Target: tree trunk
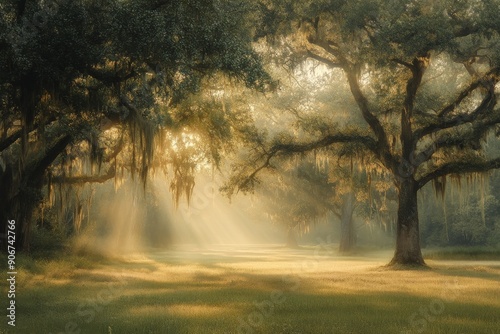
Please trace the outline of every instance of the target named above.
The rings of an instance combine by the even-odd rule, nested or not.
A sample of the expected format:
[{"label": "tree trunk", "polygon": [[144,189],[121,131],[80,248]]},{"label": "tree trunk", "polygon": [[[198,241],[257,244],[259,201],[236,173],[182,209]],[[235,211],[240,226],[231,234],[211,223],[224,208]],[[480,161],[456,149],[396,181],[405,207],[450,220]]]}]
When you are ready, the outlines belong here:
[{"label": "tree trunk", "polygon": [[397,265],[425,266],[425,263],[422,256],[420,245],[418,212],[417,193],[418,189],[416,181],[412,178],[407,178],[401,181],[399,188],[399,200],[396,235],[396,249],[393,258],[389,264],[390,266]]},{"label": "tree trunk", "polygon": [[344,196],[343,200],[341,216],[341,229],[339,249],[339,253],[346,253],[350,251],[355,247],[356,243],[356,234],[355,228],[353,222],[353,216],[355,200],[354,193],[350,192]]},{"label": "tree trunk", "polygon": [[7,249],[7,220],[16,220],[16,249],[29,251],[29,241],[33,214],[40,203],[42,199],[41,190],[43,186],[44,173],[50,165],[71,141],[71,136],[67,135],[58,140],[42,154],[30,164],[25,166],[23,170],[17,172],[17,176],[13,167],[9,165],[5,171],[0,170],[0,184],[2,187],[0,211],[0,248],[3,250]]},{"label": "tree trunk", "polygon": [[299,248],[296,238],[294,230],[294,228],[292,227],[288,229],[287,236],[286,247],[291,248]]}]

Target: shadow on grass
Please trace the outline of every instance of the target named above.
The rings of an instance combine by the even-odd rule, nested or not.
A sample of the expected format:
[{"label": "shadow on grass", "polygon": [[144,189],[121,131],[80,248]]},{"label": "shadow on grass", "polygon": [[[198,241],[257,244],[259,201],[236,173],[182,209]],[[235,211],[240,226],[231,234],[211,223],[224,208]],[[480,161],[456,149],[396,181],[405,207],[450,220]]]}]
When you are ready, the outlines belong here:
[{"label": "shadow on grass", "polygon": [[497,269],[493,269],[479,265],[474,267],[470,266],[465,267],[458,265],[456,266],[449,267],[436,266],[433,271],[441,275],[455,277],[473,278],[481,280],[488,280],[498,282],[500,282],[500,270]]}]

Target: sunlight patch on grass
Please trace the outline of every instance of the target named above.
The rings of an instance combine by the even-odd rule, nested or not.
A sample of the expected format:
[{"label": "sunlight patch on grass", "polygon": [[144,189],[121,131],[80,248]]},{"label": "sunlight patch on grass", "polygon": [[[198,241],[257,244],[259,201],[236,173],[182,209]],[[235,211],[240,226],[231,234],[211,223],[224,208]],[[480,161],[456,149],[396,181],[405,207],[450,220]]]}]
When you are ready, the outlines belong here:
[{"label": "sunlight patch on grass", "polygon": [[203,305],[198,305],[176,304],[178,305],[173,305],[168,308],[168,312],[173,315],[177,316],[186,317],[211,317],[227,315],[234,314],[234,310],[227,306]]},{"label": "sunlight patch on grass", "polygon": [[130,313],[135,316],[142,316],[154,314],[161,315],[161,314],[185,317],[192,317],[196,318],[201,317],[208,317],[234,315],[236,311],[227,306],[219,306],[203,304],[175,304],[166,306],[162,305],[146,305],[135,307],[130,309]]}]

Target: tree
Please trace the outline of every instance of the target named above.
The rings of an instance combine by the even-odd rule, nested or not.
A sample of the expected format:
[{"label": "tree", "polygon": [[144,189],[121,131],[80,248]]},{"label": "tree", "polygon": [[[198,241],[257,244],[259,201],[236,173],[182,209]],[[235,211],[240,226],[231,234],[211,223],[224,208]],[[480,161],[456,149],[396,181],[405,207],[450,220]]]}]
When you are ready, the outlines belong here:
[{"label": "tree", "polygon": [[[7,219],[17,220],[17,246],[21,249],[28,238],[33,214],[45,195],[41,188],[52,183],[80,184],[103,181],[115,177],[119,168],[124,169],[133,176],[137,174],[145,184],[148,175],[159,161],[153,161],[155,140],[168,129],[173,131],[168,138],[172,142],[193,119],[192,114],[173,110],[188,96],[199,91],[202,80],[217,73],[222,73],[255,89],[262,90],[269,81],[258,56],[252,48],[247,5],[239,1],[153,1],[133,0],[127,1],[103,0],[30,2],[22,0],[6,0],[0,4],[0,92],[1,99],[0,158],[0,230],[5,231]],[[193,184],[189,174],[193,161],[186,161],[186,154],[167,150],[171,155],[161,161],[175,167],[173,187],[188,196]],[[196,120],[205,127],[205,133],[218,127],[217,122]],[[224,132],[212,131],[214,137]],[[161,144],[165,136],[155,142]]]},{"label": "tree", "polygon": [[494,14],[498,11],[499,2],[494,0],[478,2],[468,1],[339,1],[316,2],[264,1],[260,3],[262,16],[273,21],[263,24],[259,36],[270,36],[273,42],[291,42],[296,57],[311,58],[326,65],[337,74],[338,89],[347,88],[366,126],[339,125],[316,131],[316,138],[297,140],[277,138],[261,150],[252,154],[245,169],[240,169],[231,182],[237,188],[244,191],[251,189],[260,171],[271,166],[275,159],[315,150],[348,145],[353,149],[377,160],[392,178],[398,191],[396,246],[391,265],[424,265],[420,244],[417,192],[430,181],[440,188],[448,175],[485,171],[500,167],[500,157],[486,155],[483,141],[495,132],[500,122],[500,110],[496,107],[500,72],[500,24]]}]

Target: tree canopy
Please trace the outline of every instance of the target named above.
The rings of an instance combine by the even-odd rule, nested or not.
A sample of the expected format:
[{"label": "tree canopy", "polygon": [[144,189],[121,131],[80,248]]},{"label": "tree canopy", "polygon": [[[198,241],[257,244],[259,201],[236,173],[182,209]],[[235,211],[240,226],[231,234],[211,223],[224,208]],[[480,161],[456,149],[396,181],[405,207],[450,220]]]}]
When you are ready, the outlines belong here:
[{"label": "tree canopy", "polygon": [[[102,182],[115,176],[120,166],[133,175],[137,173],[145,183],[150,171],[162,163],[153,161],[154,152],[174,145],[178,150],[170,150],[170,157],[160,159],[165,165],[173,165],[175,177],[171,187],[188,196],[193,184],[189,172],[195,162],[189,153],[181,153],[178,137],[190,123],[197,122],[196,130],[213,138],[228,135],[219,129],[226,116],[222,113],[214,115],[182,108],[182,101],[201,90],[203,80],[220,73],[257,90],[265,90],[270,80],[251,44],[252,36],[248,24],[248,5],[240,1],[126,1],[104,0],[34,2],[22,0],[8,0],[1,3],[0,28],[0,78],[1,112],[0,145],[1,156],[0,183],[2,187],[0,214],[3,228],[8,218],[19,215],[24,224],[18,235],[28,234],[31,214],[41,200],[43,184],[54,181],[67,183]],[[209,151],[204,152],[207,159],[217,159],[217,147],[214,143]]]}]

